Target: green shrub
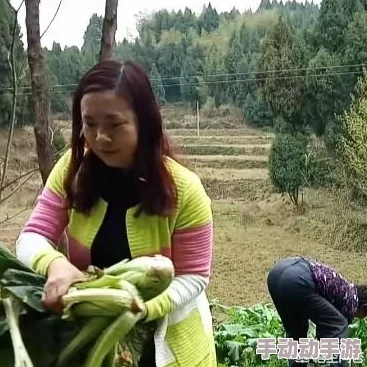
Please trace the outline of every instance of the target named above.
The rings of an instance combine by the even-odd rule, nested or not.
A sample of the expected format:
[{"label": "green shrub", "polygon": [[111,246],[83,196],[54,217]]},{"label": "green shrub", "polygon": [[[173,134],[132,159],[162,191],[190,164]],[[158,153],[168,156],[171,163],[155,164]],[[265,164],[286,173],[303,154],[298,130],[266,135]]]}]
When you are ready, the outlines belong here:
[{"label": "green shrub", "polygon": [[52,146],[53,158],[54,162],[55,162],[60,158],[67,148],[67,144],[65,140],[63,135],[62,135],[60,127],[57,127],[53,132]]},{"label": "green shrub", "polygon": [[278,134],[275,138],[272,145],[269,158],[269,173],[270,179],[274,187],[281,193],[287,193],[295,206],[299,207],[299,193],[302,189],[306,181],[305,177],[306,171],[307,147],[307,139],[304,135]]},{"label": "green shrub", "polygon": [[365,74],[364,77],[359,79],[352,101],[350,109],[343,114],[340,118],[340,131],[338,140],[338,152],[349,182],[350,188],[361,196],[367,197],[367,123],[367,78]]},{"label": "green shrub", "polygon": [[306,181],[305,185],[309,187],[317,188],[334,186],[337,185],[340,178],[338,165],[334,157],[331,156],[328,151],[325,147],[313,146],[308,148],[308,152],[306,164],[306,176],[305,174]]}]

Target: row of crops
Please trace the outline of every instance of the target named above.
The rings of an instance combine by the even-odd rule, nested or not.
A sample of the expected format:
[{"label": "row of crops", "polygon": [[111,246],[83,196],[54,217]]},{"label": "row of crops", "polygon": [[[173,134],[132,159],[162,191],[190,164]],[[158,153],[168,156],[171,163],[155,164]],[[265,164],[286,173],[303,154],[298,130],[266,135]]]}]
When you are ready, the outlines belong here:
[{"label": "row of crops", "polygon": [[[227,307],[220,304],[216,301],[211,301],[212,308],[214,316],[225,320],[223,320],[214,324],[214,331],[218,360],[218,367],[257,367],[261,366],[272,367],[287,367],[289,362],[285,359],[279,359],[277,355],[270,356],[269,360],[263,360],[260,354],[256,354],[257,338],[284,338],[285,334],[284,329],[278,314],[271,304],[258,304],[251,307]],[[361,346],[366,357],[364,357],[362,363],[352,362],[352,366],[358,366],[363,367],[367,366],[367,323],[366,319],[356,321],[349,326],[350,332],[348,338],[357,338],[361,339]],[[309,337],[315,337],[315,330],[314,325],[310,322]],[[315,363],[314,366],[322,366],[321,363]]]}]

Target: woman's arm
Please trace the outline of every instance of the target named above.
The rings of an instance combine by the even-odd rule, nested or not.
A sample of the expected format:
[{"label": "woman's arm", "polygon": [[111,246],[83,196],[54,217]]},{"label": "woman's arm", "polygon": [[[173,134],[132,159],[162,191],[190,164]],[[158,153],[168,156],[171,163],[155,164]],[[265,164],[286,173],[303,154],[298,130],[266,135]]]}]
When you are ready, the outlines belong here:
[{"label": "woman's arm", "polygon": [[347,280],[338,272],[334,269],[324,264],[315,262],[311,262],[312,275],[319,293],[333,304],[346,318],[350,323],[355,316],[355,313],[358,307],[358,298],[356,289],[353,283],[351,283]]},{"label": "woman's arm", "polygon": [[172,238],[172,258],[175,268],[175,277],[165,292],[151,300],[146,302],[147,310],[147,314],[146,321],[150,321],[166,315],[175,309],[187,303],[195,298],[204,291],[208,284],[210,274],[212,257],[213,237],[213,224],[211,202],[205,191],[199,178],[194,174],[194,180],[187,185],[184,191],[182,199],[182,207],[178,216]]},{"label": "woman's arm", "polygon": [[68,218],[68,212],[65,206],[65,194],[63,186],[63,181],[66,171],[70,154],[69,150],[55,165],[49,176],[44,188],[30,217],[23,228],[16,242],[16,255],[20,261],[42,275],[46,275],[49,264],[56,258],[65,257],[62,253],[56,250],[55,246],[59,241],[67,224]]}]

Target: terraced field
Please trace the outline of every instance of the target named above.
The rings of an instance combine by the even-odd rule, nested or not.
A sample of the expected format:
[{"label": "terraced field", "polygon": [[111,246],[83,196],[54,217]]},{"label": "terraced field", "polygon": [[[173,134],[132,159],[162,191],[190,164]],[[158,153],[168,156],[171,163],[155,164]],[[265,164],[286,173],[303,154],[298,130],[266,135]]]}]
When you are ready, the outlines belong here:
[{"label": "terraced field", "polygon": [[261,132],[248,129],[230,129],[226,130],[216,129],[209,129],[201,131],[200,137],[195,136],[196,131],[192,129],[177,129],[168,131],[174,143],[178,145],[183,154],[182,158],[189,168],[198,173],[207,189],[212,199],[235,198],[239,199],[244,198],[244,192],[251,195],[251,188],[255,181],[267,182],[267,161],[273,135],[271,134],[261,134]]}]

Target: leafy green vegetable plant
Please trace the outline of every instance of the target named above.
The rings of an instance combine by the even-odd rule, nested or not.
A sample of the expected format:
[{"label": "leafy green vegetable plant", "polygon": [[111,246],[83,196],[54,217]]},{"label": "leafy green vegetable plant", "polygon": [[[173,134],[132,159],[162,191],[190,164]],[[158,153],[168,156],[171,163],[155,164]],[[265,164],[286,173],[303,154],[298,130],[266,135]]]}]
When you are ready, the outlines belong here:
[{"label": "leafy green vegetable plant", "polygon": [[[63,298],[65,307],[62,315],[51,314],[42,304],[42,295],[46,278],[25,267],[10,251],[0,244],[0,367],[7,367],[113,367],[115,364],[117,345],[124,344],[124,351],[128,352],[132,367],[136,366],[140,357],[141,346],[152,331],[150,327],[138,323],[144,300],[148,300],[158,295],[168,287],[174,275],[173,263],[167,258],[159,255],[149,257],[141,257],[130,261],[124,260],[105,270],[92,267],[85,272],[87,280],[74,285]],[[34,333],[36,329],[40,337],[35,338]]]},{"label": "leafy green vegetable plant", "polygon": [[[260,355],[256,355],[257,338],[273,338],[286,337],[284,329],[279,316],[274,307],[270,304],[257,304],[251,307],[227,307],[220,304],[214,300],[211,304],[213,313],[222,315],[225,319],[214,327],[214,333],[219,367],[256,367],[260,366],[273,367],[288,367],[288,361],[280,359],[275,355],[271,356],[269,360],[262,360]],[[365,357],[367,353],[367,319],[361,319],[356,321],[350,325],[348,338],[360,338]],[[315,325],[310,322],[309,337],[315,338]],[[367,363],[364,360],[362,364],[355,364],[355,366],[366,367]],[[313,364],[318,367],[324,366],[321,364]]]}]

